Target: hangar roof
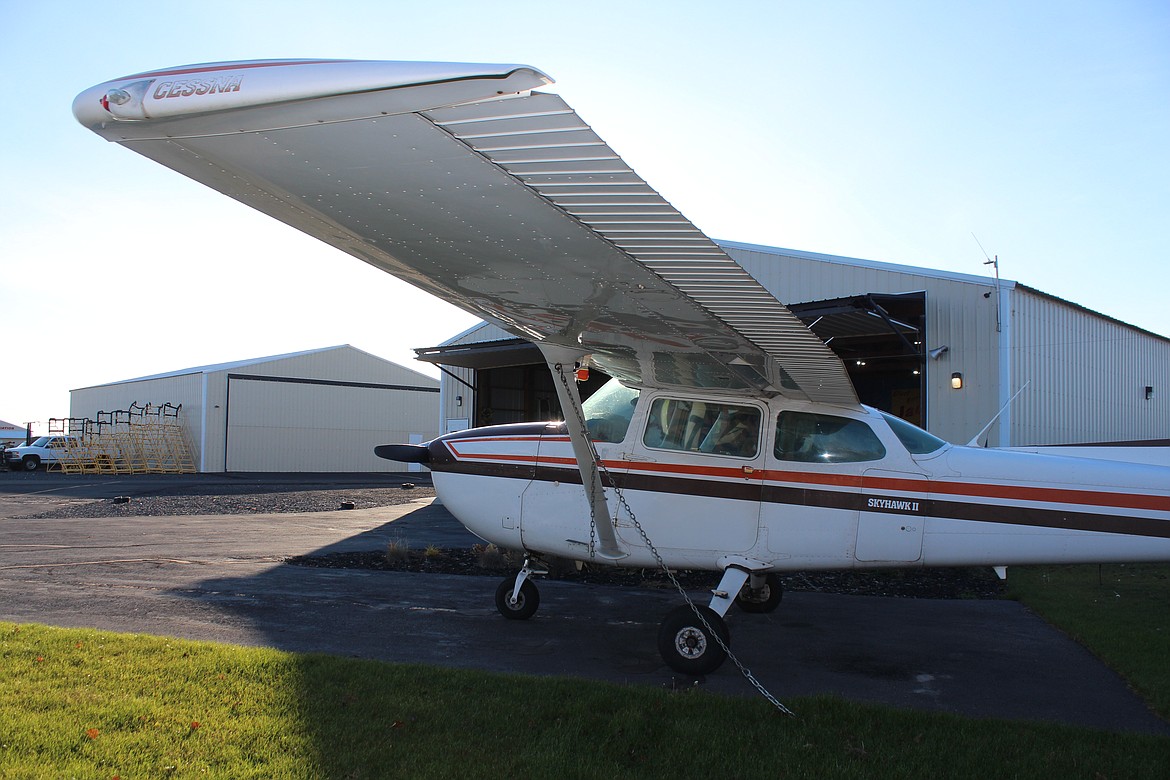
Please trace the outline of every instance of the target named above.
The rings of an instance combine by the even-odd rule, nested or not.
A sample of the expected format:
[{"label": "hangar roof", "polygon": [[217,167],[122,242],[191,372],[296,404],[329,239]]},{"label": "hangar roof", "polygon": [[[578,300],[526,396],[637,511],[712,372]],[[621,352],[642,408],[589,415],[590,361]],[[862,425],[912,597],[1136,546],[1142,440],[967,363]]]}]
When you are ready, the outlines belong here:
[{"label": "hangar roof", "polygon": [[[996,282],[993,277],[974,275],[916,266],[855,258],[748,243],[716,239],[715,243],[721,247],[818,261],[825,263],[916,275],[921,277],[973,284],[994,286]],[[1170,336],[1153,332],[1082,305],[1015,281],[1001,278],[998,283],[1003,290],[1016,289],[1061,303],[1080,311],[1164,341],[1170,341]]]},{"label": "hangar roof", "polygon": [[429,348],[416,348],[417,360],[442,365],[476,369],[477,370],[517,365],[524,365],[543,362],[543,358],[537,346],[531,342],[518,338],[505,339],[465,344],[446,344]]},{"label": "hangar roof", "polygon": [[18,426],[12,423],[0,420],[0,439],[6,440],[23,439],[26,437],[26,427],[22,425]]},{"label": "hangar roof", "polygon": [[[182,369],[150,375],[115,381],[76,389],[89,389],[93,387],[103,387],[133,382],[145,381],[197,374],[213,373],[226,370],[233,370],[280,360],[299,357],[345,349],[364,352],[347,344],[302,351],[234,361]],[[413,370],[403,366],[407,370]]]},{"label": "hangar roof", "polygon": [[[991,277],[947,271],[917,266],[839,256],[820,253],[725,240],[715,240],[720,247],[737,249],[775,255],[781,255],[839,265],[867,268],[890,272],[897,272],[932,278],[983,285],[995,285],[995,279]],[[1000,278],[1000,285],[1005,289],[1010,289],[1018,284],[1014,281]]]}]

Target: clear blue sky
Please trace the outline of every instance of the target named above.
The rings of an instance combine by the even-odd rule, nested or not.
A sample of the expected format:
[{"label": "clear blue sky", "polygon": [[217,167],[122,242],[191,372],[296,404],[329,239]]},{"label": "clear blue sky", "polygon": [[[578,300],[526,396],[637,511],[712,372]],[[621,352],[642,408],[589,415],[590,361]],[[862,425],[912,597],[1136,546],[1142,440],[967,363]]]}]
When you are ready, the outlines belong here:
[{"label": "clear blue sky", "polygon": [[1162,1],[811,2],[352,2],[0,2],[5,113],[0,128],[0,305],[6,320],[0,418],[19,423],[68,415],[68,390],[167,370],[346,343],[414,368],[412,347],[433,346],[476,320],[81,128],[69,113],[74,95],[97,82],[148,69],[216,60],[298,57],[505,62],[532,64],[558,80],[554,87],[635,169],[709,235],[720,238],[976,274],[987,273],[975,235],[1008,277],[1159,333],[1170,336],[1170,18],[1170,4]]}]

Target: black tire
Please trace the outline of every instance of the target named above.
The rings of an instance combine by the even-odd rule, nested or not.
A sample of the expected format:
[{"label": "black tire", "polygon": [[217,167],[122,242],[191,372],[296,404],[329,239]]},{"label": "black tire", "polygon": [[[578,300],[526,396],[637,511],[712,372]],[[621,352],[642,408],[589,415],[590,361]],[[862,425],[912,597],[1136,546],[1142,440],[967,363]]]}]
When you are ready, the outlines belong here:
[{"label": "black tire", "polygon": [[[696,605],[693,610],[689,605],[683,605],[669,612],[661,624],[658,640],[659,651],[665,663],[677,672],[693,676],[699,676],[711,673],[720,667],[727,657],[724,647],[729,644],[729,634],[725,621],[709,607]],[[722,641],[723,646],[710,634],[696,614],[696,609],[701,613],[710,627]]]},{"label": "black tire", "polygon": [[526,579],[522,584],[515,604],[511,603],[511,597],[515,584],[515,577],[510,577],[501,582],[496,591],[495,600],[497,610],[506,618],[514,620],[526,620],[534,614],[539,606],[539,591],[531,581]]},{"label": "black tire", "polygon": [[40,458],[35,455],[27,455],[22,460],[22,465],[24,470],[29,472],[36,471],[40,465]]},{"label": "black tire", "polygon": [[782,601],[783,595],[782,583],[778,574],[772,573],[766,575],[765,584],[754,594],[747,583],[736,598],[734,603],[743,611],[749,613],[772,613]]}]

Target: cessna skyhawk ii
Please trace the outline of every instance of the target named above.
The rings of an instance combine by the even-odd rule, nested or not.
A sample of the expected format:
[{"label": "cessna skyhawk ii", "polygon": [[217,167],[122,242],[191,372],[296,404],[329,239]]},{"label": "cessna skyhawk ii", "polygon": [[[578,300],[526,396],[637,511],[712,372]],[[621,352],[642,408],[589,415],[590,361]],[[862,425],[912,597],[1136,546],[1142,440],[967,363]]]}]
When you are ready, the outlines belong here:
[{"label": "cessna skyhawk ii", "polygon": [[[527,618],[538,606],[533,577],[543,555],[612,565],[714,570],[723,574],[708,605],[680,606],[662,624],[658,646],[670,667],[697,675],[715,670],[728,652],[725,614],[734,602],[748,612],[772,611],[781,598],[778,571],[838,568],[1170,560],[1170,469],[954,447],[899,419],[861,405],[840,360],[799,320],[626,165],[558,95],[536,91],[552,82],[543,72],[521,65],[296,60],[216,63],[146,72],[104,83],[78,95],[73,113],[92,130],[536,343],[552,372],[566,421],[482,428],[447,434],[426,444],[379,447],[382,456],[428,464],[439,496],[455,517],[483,539],[529,555],[522,570],[499,587],[496,606],[507,617]],[[574,372],[591,364],[614,379],[582,405]]]}]

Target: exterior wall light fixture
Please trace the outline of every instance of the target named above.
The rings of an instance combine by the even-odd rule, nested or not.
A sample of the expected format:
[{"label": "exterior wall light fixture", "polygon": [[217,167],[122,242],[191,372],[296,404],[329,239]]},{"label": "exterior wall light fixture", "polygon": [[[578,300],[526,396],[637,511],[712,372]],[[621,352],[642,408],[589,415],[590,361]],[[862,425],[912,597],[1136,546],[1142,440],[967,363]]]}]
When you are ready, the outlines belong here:
[{"label": "exterior wall light fixture", "polygon": [[963,375],[959,372],[954,372],[951,376],[951,385],[952,389],[958,390],[963,388]]}]

